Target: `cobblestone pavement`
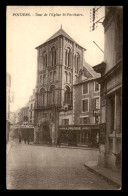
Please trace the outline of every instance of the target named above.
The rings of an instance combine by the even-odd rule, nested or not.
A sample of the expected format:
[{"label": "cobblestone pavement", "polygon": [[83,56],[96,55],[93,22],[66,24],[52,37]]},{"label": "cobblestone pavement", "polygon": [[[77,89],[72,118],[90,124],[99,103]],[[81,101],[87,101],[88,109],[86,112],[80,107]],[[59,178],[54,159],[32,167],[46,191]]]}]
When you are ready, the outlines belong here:
[{"label": "cobblestone pavement", "polygon": [[49,190],[53,189],[60,190],[111,190],[117,189],[107,182],[102,178],[101,178],[89,171],[84,166],[84,161],[91,161],[95,160],[98,156],[99,151],[77,149],[61,148],[41,146],[29,145],[21,143],[23,144],[15,144],[11,149],[7,156],[7,171],[6,175],[7,183],[7,189],[21,189],[34,190],[32,189],[39,190],[37,189],[45,190]]}]

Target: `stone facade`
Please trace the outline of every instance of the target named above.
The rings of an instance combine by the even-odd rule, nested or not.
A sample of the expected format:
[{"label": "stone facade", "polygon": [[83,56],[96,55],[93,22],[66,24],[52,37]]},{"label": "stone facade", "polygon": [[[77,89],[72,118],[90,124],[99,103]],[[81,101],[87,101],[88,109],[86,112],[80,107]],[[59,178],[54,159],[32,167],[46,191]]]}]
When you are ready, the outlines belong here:
[{"label": "stone facade", "polygon": [[22,108],[21,109],[19,113],[19,124],[23,125],[27,125],[28,123],[28,118],[29,120],[28,116],[29,112],[28,114],[28,108],[29,110],[28,106],[26,106]]},{"label": "stone facade", "polygon": [[[49,137],[52,144],[56,144],[58,135],[58,129],[59,125],[71,125],[80,124],[80,120],[78,116],[82,114],[80,106],[81,100],[82,98],[86,98],[82,94],[82,86],[85,83],[89,81],[89,94],[86,96],[92,98],[94,95],[98,97],[100,103],[99,92],[94,92],[94,82],[100,75],[95,72],[91,67],[91,66],[86,63],[83,58],[85,49],[75,42],[64,30],[60,29],[50,38],[43,44],[37,47],[38,59],[37,68],[37,78],[35,98],[35,123],[37,135],[37,141],[46,137],[47,141]],[[89,115],[92,113],[88,113],[89,116],[92,124],[95,124],[94,118]],[[83,78],[85,80],[83,84]]]},{"label": "stone facade", "polygon": [[35,119],[34,121],[35,116],[34,112],[35,104],[35,92],[33,89],[33,93],[32,96],[30,96],[28,104],[28,122],[29,124],[33,124],[34,126]]},{"label": "stone facade", "polygon": [[[76,81],[76,79],[79,75],[79,71],[83,66],[83,53],[85,49],[80,46],[73,40],[69,36],[66,32],[61,29],[56,33],[47,41],[43,44],[36,48],[38,52],[37,80],[36,89],[35,113],[35,118],[36,126],[40,126],[41,123],[47,122],[52,126],[49,126],[50,131],[52,139],[52,143],[56,143],[59,122],[61,123],[65,116],[69,116],[71,125],[72,123],[72,115],[73,97],[72,99],[73,93],[73,85]],[[65,108],[68,111],[65,114]],[[60,115],[60,120],[59,118]]]},{"label": "stone facade", "polygon": [[118,7],[106,7],[105,10],[106,16],[105,14],[105,19],[103,23],[104,27],[105,39],[104,59],[104,63],[94,66],[94,70],[101,74],[100,85],[101,83],[101,124],[104,124],[105,126],[104,132],[105,138],[104,142],[100,144],[100,148],[99,165],[115,169],[119,169],[121,166],[122,141],[122,85],[122,8]]},{"label": "stone facade", "polygon": [[[100,117],[98,117],[98,120],[97,123],[94,115],[94,111],[97,110],[95,109],[100,110],[100,85],[98,84],[99,86],[97,91],[95,91],[95,84],[97,83],[97,79],[92,78],[94,79],[88,80],[88,79],[82,82],[75,85],[74,86],[75,93],[76,99],[75,99],[74,116],[74,124],[92,124],[99,123],[100,121]],[[83,89],[87,84],[88,91],[87,93],[83,93]],[[84,110],[84,101],[86,102],[87,100],[87,110]]]}]

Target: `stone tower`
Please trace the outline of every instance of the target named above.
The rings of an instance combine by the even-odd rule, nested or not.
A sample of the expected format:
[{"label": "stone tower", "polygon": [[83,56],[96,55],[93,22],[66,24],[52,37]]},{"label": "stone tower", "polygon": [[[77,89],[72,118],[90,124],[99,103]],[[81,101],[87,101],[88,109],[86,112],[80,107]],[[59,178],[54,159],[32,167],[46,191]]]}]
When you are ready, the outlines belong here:
[{"label": "stone tower", "polygon": [[[49,141],[49,138],[51,138],[52,143],[56,145],[56,140],[58,135],[59,117],[60,110],[66,106],[68,110],[72,110],[73,104],[73,85],[76,81],[83,67],[83,54],[85,49],[75,42],[62,28],[59,30],[44,43],[36,47],[37,51],[37,80],[36,84],[35,107],[35,124],[37,128],[37,132],[39,132],[38,137],[42,137],[44,141]],[[49,137],[47,134],[49,131]],[[44,135],[41,135],[41,131],[42,133]]]}]

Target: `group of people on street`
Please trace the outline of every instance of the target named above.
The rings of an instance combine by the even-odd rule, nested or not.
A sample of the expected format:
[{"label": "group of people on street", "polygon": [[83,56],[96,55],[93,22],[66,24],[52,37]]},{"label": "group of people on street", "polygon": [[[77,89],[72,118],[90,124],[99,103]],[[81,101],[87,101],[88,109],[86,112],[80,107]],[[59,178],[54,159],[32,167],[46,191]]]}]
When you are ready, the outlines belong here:
[{"label": "group of people on street", "polygon": [[[29,137],[25,138],[24,137],[24,141],[25,145],[27,141],[28,145],[30,141],[29,142]],[[19,143],[21,143],[22,139],[19,135]]]}]

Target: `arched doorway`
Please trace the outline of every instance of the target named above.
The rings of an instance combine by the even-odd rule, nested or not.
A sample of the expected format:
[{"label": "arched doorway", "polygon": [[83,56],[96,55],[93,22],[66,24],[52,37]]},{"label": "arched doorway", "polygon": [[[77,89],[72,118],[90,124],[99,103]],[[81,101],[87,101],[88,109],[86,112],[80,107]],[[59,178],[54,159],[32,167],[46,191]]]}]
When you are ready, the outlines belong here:
[{"label": "arched doorway", "polygon": [[47,122],[43,122],[42,124],[41,122],[39,129],[40,133],[40,137],[41,143],[46,144],[51,144],[51,139],[50,130],[49,123]]}]

